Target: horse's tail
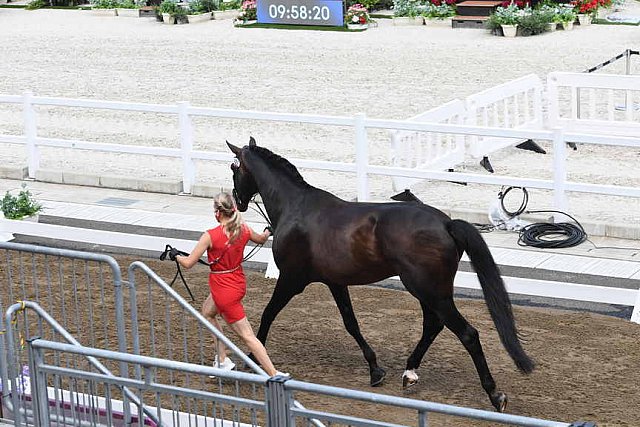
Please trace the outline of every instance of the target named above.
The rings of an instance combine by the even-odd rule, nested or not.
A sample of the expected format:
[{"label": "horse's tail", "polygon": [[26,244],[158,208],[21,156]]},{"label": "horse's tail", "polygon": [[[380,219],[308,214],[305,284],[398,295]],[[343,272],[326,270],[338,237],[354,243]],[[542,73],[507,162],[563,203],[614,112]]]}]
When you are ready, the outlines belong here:
[{"label": "horse's tail", "polygon": [[476,272],[483,291],[485,301],[502,343],[520,371],[530,373],[534,368],[534,362],[524,351],[518,337],[510,300],[498,268],[492,256],[486,243],[478,230],[468,222],[461,220],[451,220],[447,226],[448,232],[454,239],[458,247],[466,251]]}]

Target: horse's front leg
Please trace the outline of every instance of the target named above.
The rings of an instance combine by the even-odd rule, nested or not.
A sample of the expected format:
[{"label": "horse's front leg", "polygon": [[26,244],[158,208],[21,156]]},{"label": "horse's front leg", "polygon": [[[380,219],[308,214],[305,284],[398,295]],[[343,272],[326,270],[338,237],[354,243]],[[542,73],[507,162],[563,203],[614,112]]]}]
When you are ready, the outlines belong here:
[{"label": "horse's front leg", "polygon": [[353,336],[363,352],[365,358],[369,365],[370,373],[370,382],[371,386],[376,386],[381,385],[386,375],[386,371],[378,366],[377,361],[376,354],[366,341],[362,335],[356,318],[353,309],[349,293],[346,286],[336,285],[328,285],[343,319],[344,324],[349,334]]},{"label": "horse's front leg", "polygon": [[281,272],[270,300],[264,310],[262,315],[258,332],[256,336],[263,344],[266,344],[267,337],[270,327],[277,316],[281,311],[290,301],[294,296],[302,292],[308,284],[297,279],[291,275],[287,275]]}]

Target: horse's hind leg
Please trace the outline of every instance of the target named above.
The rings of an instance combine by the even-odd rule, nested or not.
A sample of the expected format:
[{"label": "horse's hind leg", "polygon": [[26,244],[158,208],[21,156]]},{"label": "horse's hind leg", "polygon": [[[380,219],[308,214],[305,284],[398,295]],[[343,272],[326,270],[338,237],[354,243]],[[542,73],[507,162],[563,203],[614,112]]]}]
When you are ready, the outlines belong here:
[{"label": "horse's hind leg", "polygon": [[419,378],[415,371],[419,366],[426,352],[439,333],[441,332],[444,326],[443,323],[436,313],[429,308],[424,302],[420,302],[423,314],[423,331],[422,336],[415,349],[407,360],[406,369],[403,375],[403,389],[417,384]]},{"label": "horse's hind leg", "polygon": [[435,311],[442,320],[447,328],[451,330],[459,339],[469,353],[473,361],[481,381],[481,385],[489,397],[494,407],[500,412],[504,412],[507,404],[507,397],[504,393],[496,391],[496,385],[488,366],[480,343],[478,331],[470,325],[457,309],[452,298],[448,297],[430,303],[431,308]]},{"label": "horse's hind leg", "polygon": [[335,300],[339,310],[342,316],[345,327],[349,334],[354,338],[361,349],[365,358],[369,365],[370,373],[370,382],[371,386],[376,386],[381,385],[386,375],[386,371],[378,366],[377,361],[376,354],[366,341],[362,335],[356,318],[354,313],[353,308],[348,290],[346,286],[334,285],[329,285],[329,288]]}]

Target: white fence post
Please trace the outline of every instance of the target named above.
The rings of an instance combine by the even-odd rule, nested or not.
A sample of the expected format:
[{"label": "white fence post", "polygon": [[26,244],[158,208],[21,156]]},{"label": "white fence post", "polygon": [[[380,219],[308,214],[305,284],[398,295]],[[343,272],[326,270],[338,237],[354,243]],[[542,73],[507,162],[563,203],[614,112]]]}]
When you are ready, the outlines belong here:
[{"label": "white fence post", "polygon": [[183,171],[183,193],[190,194],[195,180],[195,164],[192,159],[193,143],[193,131],[191,121],[188,112],[190,106],[189,102],[184,101],[182,102],[178,102],[179,112],[179,125],[181,149],[182,153]]},{"label": "white fence post", "polygon": [[24,128],[25,133],[28,159],[28,174],[29,178],[35,179],[37,170],[39,169],[39,151],[36,143],[37,133],[36,116],[32,101],[33,95],[32,91],[25,91],[23,94],[23,106]]},{"label": "white fence post", "polygon": [[[563,212],[567,212],[568,208],[568,204],[566,194],[566,179],[567,177],[566,162],[567,153],[566,148],[566,144],[562,128],[557,127],[553,129],[554,134],[553,145],[553,174],[554,188],[553,193],[554,209]],[[555,212],[554,217],[556,222],[567,219],[562,215]]]},{"label": "white fence post", "polygon": [[366,117],[364,113],[360,113],[355,116],[356,148],[356,158],[357,192],[357,200],[360,202],[368,201],[369,197],[368,179],[367,172],[369,161],[368,144],[365,123],[365,119]]}]

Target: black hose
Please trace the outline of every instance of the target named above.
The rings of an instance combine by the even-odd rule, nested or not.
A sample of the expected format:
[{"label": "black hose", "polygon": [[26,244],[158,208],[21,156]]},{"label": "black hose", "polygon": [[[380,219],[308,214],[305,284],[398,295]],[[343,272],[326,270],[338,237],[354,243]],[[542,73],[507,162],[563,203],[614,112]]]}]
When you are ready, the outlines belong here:
[{"label": "black hose", "polygon": [[519,246],[530,246],[540,248],[564,248],[576,246],[586,241],[588,236],[584,229],[578,221],[570,215],[560,211],[550,210],[539,210],[537,211],[527,211],[527,213],[559,213],[567,216],[572,219],[575,223],[535,223],[527,225],[520,230],[518,242]]},{"label": "black hose", "polygon": [[[503,211],[509,218],[513,218],[521,214],[525,211],[529,199],[528,192],[525,187],[515,187],[511,186],[504,190],[499,192],[498,197],[500,200],[501,207]],[[508,193],[514,189],[521,189],[523,194],[521,204],[517,210],[512,212],[507,210],[504,204],[504,201]]]}]

